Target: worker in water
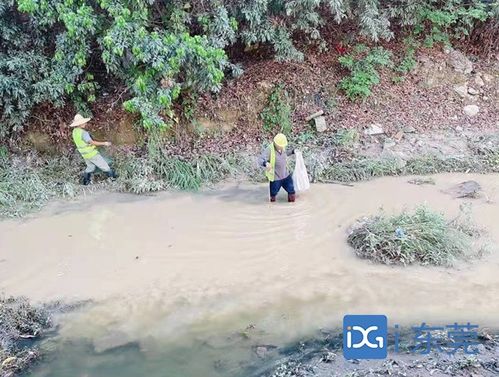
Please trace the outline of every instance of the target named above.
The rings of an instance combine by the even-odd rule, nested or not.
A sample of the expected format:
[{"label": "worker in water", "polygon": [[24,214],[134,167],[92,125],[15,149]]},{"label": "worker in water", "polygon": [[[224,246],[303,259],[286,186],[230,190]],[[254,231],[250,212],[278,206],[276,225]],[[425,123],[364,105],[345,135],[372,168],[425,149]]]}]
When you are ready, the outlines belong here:
[{"label": "worker in water", "polygon": [[89,133],[86,129],[86,127],[91,118],[85,118],[78,113],[74,118],[72,123],[68,126],[73,129],[72,131],[72,138],[79,152],[83,158],[87,166],[83,175],[83,184],[88,185],[91,181],[91,176],[97,167],[102,171],[110,178],[115,179],[117,174],[109,167],[107,162],[98,151],[97,146],[110,146],[112,143],[107,141],[103,142],[96,141],[92,139]]},{"label": "worker in water", "polygon": [[288,142],[286,136],[280,132],[274,138],[272,143],[265,149],[260,158],[259,163],[261,166],[265,168],[265,174],[269,181],[270,193],[270,202],[276,202],[276,197],[281,187],[288,193],[288,202],[295,202],[295,192],[292,177],[287,168],[287,156],[294,154],[294,149],[286,149]]}]

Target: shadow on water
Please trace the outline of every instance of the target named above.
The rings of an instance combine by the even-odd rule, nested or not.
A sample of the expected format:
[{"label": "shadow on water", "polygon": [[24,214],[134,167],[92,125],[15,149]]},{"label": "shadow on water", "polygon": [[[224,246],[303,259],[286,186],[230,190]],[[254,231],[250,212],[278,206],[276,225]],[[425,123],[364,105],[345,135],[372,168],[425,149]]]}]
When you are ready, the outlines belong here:
[{"label": "shadow on water", "polygon": [[[243,185],[238,184],[238,185],[223,190],[211,191],[206,191],[195,197],[199,200],[203,200],[207,197],[215,198],[228,203],[243,203],[246,205],[258,205],[260,206],[268,201],[269,191],[267,185],[256,185],[249,187],[247,184]],[[280,199],[284,201],[284,195],[281,189],[280,195]]]}]

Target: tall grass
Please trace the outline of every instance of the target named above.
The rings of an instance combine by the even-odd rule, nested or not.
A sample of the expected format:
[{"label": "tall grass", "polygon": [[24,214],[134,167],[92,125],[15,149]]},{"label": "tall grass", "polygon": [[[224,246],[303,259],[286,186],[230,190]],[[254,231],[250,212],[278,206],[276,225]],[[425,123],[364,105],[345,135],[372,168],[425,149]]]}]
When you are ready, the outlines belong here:
[{"label": "tall grass", "polygon": [[445,157],[443,158],[432,155],[421,156],[416,158],[411,158],[406,161],[394,158],[378,158],[374,159],[366,158],[354,158],[353,160],[341,162],[336,162],[328,160],[322,161],[316,158],[309,158],[306,162],[307,167],[312,167],[313,177],[313,181],[324,182],[330,181],[353,182],[367,180],[378,177],[388,176],[421,175],[433,174],[447,172],[459,172],[490,173],[499,172],[499,151],[494,154],[490,154],[482,156],[473,155],[459,158],[455,157]]},{"label": "tall grass", "polygon": [[0,216],[21,216],[31,211],[39,209],[53,198],[71,198],[76,196],[81,190],[78,180],[79,173],[78,168],[71,158],[63,156],[57,159],[42,160],[31,155],[24,158],[5,159],[0,162]]},{"label": "tall grass", "polygon": [[479,233],[470,222],[469,218],[464,219],[460,217],[449,221],[441,214],[422,206],[411,212],[405,211],[397,215],[389,216],[382,214],[363,220],[353,228],[348,237],[348,241],[359,257],[385,264],[401,264],[442,265],[449,266],[458,258],[467,256],[473,248],[473,240]]}]

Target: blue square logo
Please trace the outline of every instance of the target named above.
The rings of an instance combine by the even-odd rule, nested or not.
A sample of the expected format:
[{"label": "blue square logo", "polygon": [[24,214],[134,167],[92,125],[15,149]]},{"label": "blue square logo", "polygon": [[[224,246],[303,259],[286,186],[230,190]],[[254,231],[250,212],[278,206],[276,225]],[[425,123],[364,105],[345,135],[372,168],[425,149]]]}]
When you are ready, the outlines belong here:
[{"label": "blue square logo", "polygon": [[343,321],[343,354],[346,359],[383,359],[387,357],[387,317],[384,315],[345,315]]}]

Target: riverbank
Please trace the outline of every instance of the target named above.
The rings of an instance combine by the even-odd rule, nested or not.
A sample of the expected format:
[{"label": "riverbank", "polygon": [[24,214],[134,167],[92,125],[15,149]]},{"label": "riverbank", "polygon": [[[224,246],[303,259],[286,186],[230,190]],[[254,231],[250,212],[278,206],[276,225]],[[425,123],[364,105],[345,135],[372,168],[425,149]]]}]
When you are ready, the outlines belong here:
[{"label": "riverbank", "polygon": [[[347,377],[401,376],[410,377],[435,376],[490,377],[497,376],[499,372],[499,331],[491,332],[489,328],[488,332],[481,331],[478,336],[477,355],[465,354],[462,350],[450,355],[445,352],[433,349],[429,354],[421,354],[406,350],[395,353],[391,347],[387,359],[377,360],[345,360],[340,347],[342,334],[326,331],[321,336],[314,339],[302,342],[287,349],[287,355],[282,351],[282,359],[273,367],[269,368],[265,371],[259,371],[253,376],[285,377]],[[414,342],[408,337],[400,342],[414,346]]]},{"label": "riverbank", "polygon": [[[113,163],[120,176],[116,182],[106,182],[99,176],[90,187],[81,186],[78,180],[83,166],[81,158],[74,154],[55,157],[45,157],[35,154],[22,155],[0,158],[0,217],[19,217],[40,209],[52,200],[61,199],[74,199],[99,190],[143,194],[165,190],[197,190],[219,184],[227,180],[261,182],[263,175],[255,160],[260,152],[260,146],[249,145],[247,150],[222,154],[202,154],[191,160],[169,156],[160,148],[154,153],[145,155],[138,151],[116,150],[108,157]],[[343,131],[302,140],[299,135],[291,141],[295,147],[303,151],[311,182],[348,183],[372,179],[376,177],[460,172],[491,173],[499,171],[499,134],[496,128],[488,131],[448,131],[425,134],[419,134],[409,130],[396,142],[382,134],[373,136],[359,135],[355,130]]]}]

